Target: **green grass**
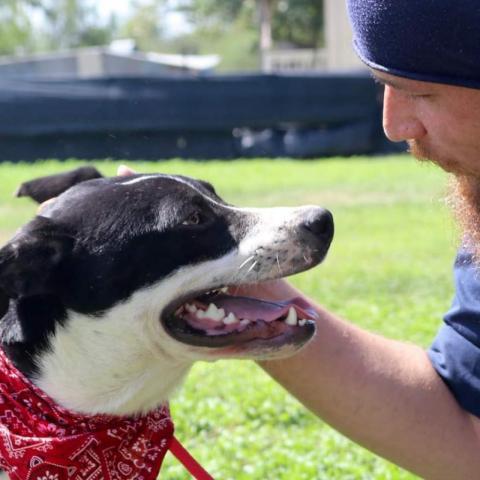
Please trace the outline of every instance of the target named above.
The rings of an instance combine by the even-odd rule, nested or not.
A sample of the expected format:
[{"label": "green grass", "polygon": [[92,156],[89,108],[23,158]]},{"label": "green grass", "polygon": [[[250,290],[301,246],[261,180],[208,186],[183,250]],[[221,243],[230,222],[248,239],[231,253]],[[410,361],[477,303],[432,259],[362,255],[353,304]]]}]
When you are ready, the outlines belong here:
[{"label": "green grass", "polygon": [[[339,159],[305,162],[283,160],[192,163],[188,162],[136,163],[134,167],[143,172],[181,173],[210,180],[225,199],[232,203],[257,206],[319,204],[331,208],[336,220],[336,238],[324,266],[292,278],[293,283],[328,308],[367,329],[428,347],[452,296],[451,269],[457,238],[449,214],[441,201],[445,191],[445,177],[437,168],[418,164],[406,157],[371,158]],[[381,459],[349,441],[314,417],[270,379],[253,362],[221,361],[214,364],[197,364],[171,405],[178,436],[209,471],[218,479],[323,479],[375,479],[410,480],[416,477]],[[27,199],[13,199],[11,195],[20,181],[74,167],[77,163],[53,161],[31,165],[0,164],[0,241],[4,240],[34,213],[35,207]],[[161,479],[174,480],[189,478],[175,460],[167,458]],[[97,166],[106,174],[113,174],[117,165],[113,162],[98,162]]]}]

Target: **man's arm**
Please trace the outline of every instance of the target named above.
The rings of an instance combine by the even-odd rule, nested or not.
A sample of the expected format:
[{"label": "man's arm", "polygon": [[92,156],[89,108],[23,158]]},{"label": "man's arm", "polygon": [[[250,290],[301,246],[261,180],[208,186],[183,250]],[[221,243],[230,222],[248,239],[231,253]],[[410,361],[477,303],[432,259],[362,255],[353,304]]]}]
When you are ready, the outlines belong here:
[{"label": "man's arm", "polygon": [[[338,318],[317,305],[319,317],[317,324],[317,334],[310,344],[293,357],[282,360],[261,362],[261,366],[307,407],[332,426],[363,446],[426,479],[480,479],[480,420],[461,409],[452,395],[432,366],[426,352],[416,346],[386,339],[362,330]],[[290,298],[300,293],[283,282],[273,282],[264,293],[271,298]]]},{"label": "man's arm", "polygon": [[[386,339],[362,330],[340,319],[318,305],[317,333],[313,340],[295,356],[283,360],[260,362],[262,367],[307,407],[329,424],[363,446],[401,466],[425,478],[435,480],[471,480],[480,478],[480,420],[461,409],[448,389],[433,368],[425,352],[416,346]],[[282,280],[243,288],[241,293],[271,300],[292,298],[303,294]],[[118,170],[118,175],[132,175],[134,171],[122,165]],[[313,300],[307,299],[313,306]]]}]

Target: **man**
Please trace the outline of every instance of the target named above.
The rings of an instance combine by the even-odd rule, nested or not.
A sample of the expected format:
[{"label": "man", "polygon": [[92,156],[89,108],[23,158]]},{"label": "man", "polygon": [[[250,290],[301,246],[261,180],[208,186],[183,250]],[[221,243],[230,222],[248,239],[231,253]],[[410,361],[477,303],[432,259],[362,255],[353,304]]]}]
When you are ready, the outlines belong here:
[{"label": "man", "polygon": [[[445,323],[428,353],[415,346],[389,340],[367,332],[345,322],[318,306],[319,318],[315,340],[296,356],[287,360],[264,362],[261,366],[317,415],[355,441],[420,476],[431,479],[478,479],[480,474],[480,272],[474,261],[480,262],[480,2],[476,0],[347,0],[354,33],[356,51],[378,80],[385,85],[383,128],[391,141],[408,141],[412,153],[419,158],[431,160],[454,175],[458,186],[453,198],[461,224],[465,229],[465,248],[460,251],[455,267],[456,295],[452,308],[445,317]],[[254,288],[256,296],[291,297],[295,292],[285,281]]]}]

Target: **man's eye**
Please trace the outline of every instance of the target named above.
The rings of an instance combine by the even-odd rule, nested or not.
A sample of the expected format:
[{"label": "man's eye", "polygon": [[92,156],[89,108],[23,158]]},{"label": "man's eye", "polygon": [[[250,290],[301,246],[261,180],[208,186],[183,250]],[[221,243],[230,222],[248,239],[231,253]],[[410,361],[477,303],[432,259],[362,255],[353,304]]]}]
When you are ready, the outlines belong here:
[{"label": "man's eye", "polygon": [[204,220],[202,216],[199,212],[194,212],[188,216],[182,223],[182,225],[188,226],[193,225],[199,225],[204,222],[202,221]]},{"label": "man's eye", "polygon": [[433,94],[425,93],[413,93],[415,94],[411,94],[410,96],[415,99],[428,99],[433,97]]}]

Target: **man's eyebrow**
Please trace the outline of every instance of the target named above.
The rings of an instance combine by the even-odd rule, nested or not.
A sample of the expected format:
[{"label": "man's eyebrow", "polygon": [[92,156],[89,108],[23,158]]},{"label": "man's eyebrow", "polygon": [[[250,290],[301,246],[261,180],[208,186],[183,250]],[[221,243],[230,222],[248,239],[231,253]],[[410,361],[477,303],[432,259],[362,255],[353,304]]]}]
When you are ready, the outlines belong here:
[{"label": "man's eyebrow", "polygon": [[386,79],[381,77],[372,72],[371,74],[374,80],[378,83],[384,85],[386,85],[399,90],[407,90],[407,88],[399,82],[394,81],[396,80]]}]

